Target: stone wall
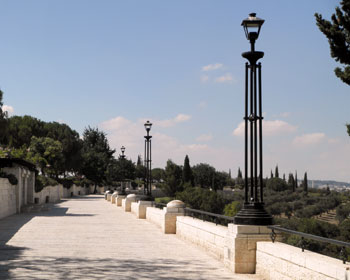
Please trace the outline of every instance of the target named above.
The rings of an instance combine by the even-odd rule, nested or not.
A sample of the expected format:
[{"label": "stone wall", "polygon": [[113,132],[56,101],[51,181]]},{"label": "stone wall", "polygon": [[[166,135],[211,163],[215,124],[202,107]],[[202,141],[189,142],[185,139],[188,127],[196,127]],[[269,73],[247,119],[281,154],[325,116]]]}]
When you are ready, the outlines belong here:
[{"label": "stone wall", "polygon": [[257,273],[267,279],[276,280],[282,279],[286,280],[303,279],[325,279],[329,280],[334,279],[350,279],[350,263],[344,264],[340,260],[305,250],[303,253],[300,248],[277,242],[273,243],[269,242],[258,242],[256,255],[257,261]]},{"label": "stone wall", "polygon": [[161,228],[163,223],[164,223],[164,219],[163,210],[158,208],[152,207],[147,207],[146,212],[146,218],[147,220]]},{"label": "stone wall", "polygon": [[37,198],[39,204],[49,203],[53,203],[57,202],[62,198],[68,198],[72,196],[84,195],[88,194],[89,190],[89,189],[84,187],[73,185],[72,186],[72,187],[68,189],[63,187],[63,185],[58,185],[54,186],[48,186],[44,188],[39,192],[35,192],[34,194],[34,198]]},{"label": "stone wall", "polygon": [[10,184],[7,178],[0,178],[0,219],[14,214],[16,213],[16,186]]},{"label": "stone wall", "polygon": [[183,239],[191,242],[205,249],[209,253],[218,259],[223,261],[224,255],[225,240],[227,233],[227,227],[208,222],[205,222],[201,220],[190,217],[182,216],[178,216],[176,224],[176,233],[179,237]]}]

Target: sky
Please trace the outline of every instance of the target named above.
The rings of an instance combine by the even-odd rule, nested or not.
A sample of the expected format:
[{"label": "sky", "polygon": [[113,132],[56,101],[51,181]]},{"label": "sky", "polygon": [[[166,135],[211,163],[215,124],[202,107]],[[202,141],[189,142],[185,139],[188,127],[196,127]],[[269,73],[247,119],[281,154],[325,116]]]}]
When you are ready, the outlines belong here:
[{"label": "sky", "polygon": [[261,1],[199,0],[131,0],[125,1],[89,0],[61,1],[33,0],[0,0],[0,87],[4,94],[4,108],[12,115],[30,115],[42,120],[65,123],[81,134],[87,126],[97,127],[106,133],[111,147],[116,149],[116,156],[120,155],[120,146],[125,145],[127,157],[136,162],[138,155],[143,153],[145,131],[143,125],[147,119],[154,123],[151,130],[153,167],[164,167],[168,159],[182,165],[186,154],[191,164],[208,163],[220,171],[231,171],[234,177],[244,165],[244,143],[242,122],[244,113],[244,69],[246,60],[240,55],[251,47],[245,36],[241,23],[252,11],[265,20],[255,49],[265,52],[262,65],[264,177],[278,164],[280,174],[297,171],[300,179],[306,171],[309,179],[328,179],[350,182],[349,158],[350,154],[350,138],[346,132],[345,124],[350,121],[348,106],[350,99],[349,87],[335,76],[333,70],[338,64],[331,58],[327,39],[317,28],[314,15],[316,11],[329,19],[340,1],[332,0]]}]

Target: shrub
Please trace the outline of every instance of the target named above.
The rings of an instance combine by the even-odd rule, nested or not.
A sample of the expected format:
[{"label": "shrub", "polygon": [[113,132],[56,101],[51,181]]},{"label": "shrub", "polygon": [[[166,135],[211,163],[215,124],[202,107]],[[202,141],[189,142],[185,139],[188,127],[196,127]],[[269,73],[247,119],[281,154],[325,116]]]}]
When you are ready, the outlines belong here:
[{"label": "shrub", "polygon": [[238,201],[234,201],[229,204],[226,204],[224,208],[224,215],[232,217],[236,215],[240,210],[242,206],[241,202]]},{"label": "shrub", "polygon": [[37,175],[35,179],[35,190],[36,192],[40,192],[44,187],[49,186],[53,186],[58,185],[58,182],[55,180],[49,177],[45,177],[40,175]]},{"label": "shrub", "polygon": [[7,178],[11,185],[16,185],[18,184],[18,180],[16,176],[12,174],[8,174],[5,172],[1,171],[0,173],[0,177],[3,178]]}]

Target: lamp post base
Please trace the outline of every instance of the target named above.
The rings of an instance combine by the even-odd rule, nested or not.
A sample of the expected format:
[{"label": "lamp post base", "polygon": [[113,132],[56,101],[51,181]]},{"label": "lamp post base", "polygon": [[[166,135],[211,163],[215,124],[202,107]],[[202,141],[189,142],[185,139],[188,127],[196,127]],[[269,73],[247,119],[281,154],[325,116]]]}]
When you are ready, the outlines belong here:
[{"label": "lamp post base", "polygon": [[268,213],[266,211],[264,208],[264,204],[260,203],[245,203],[242,208],[237,214],[234,218],[234,224],[241,225],[271,225],[273,224],[273,220],[272,216]]}]

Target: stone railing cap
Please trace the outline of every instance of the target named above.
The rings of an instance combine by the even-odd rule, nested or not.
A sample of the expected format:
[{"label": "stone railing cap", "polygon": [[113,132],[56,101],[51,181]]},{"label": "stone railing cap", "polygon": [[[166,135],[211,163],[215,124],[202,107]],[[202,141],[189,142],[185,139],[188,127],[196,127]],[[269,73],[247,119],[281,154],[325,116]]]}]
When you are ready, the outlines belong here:
[{"label": "stone railing cap", "polygon": [[170,201],[167,205],[167,208],[185,208],[185,203],[179,200],[174,200]]},{"label": "stone railing cap", "polygon": [[126,198],[133,198],[137,196],[134,194],[130,194],[126,196],[128,197]]}]

